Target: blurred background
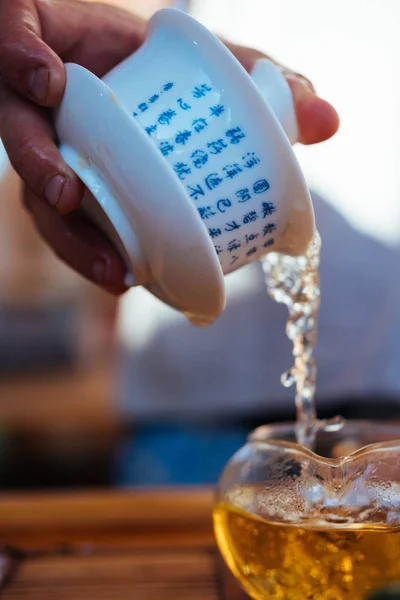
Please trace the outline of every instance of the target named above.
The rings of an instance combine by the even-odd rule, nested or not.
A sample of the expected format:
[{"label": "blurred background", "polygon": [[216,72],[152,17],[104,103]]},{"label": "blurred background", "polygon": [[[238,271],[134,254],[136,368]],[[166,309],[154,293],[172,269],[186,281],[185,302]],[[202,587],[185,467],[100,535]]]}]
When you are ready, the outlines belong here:
[{"label": "blurred background", "polygon": [[[279,387],[279,374],[290,364],[290,349],[286,344],[266,380],[246,368],[242,377],[259,381],[251,399],[243,385],[236,399],[230,385],[229,363],[220,358],[223,378],[208,371],[207,354],[212,338],[202,333],[196,337],[181,317],[141,290],[130,292],[119,302],[86,283],[55,259],[36,234],[20,202],[21,186],[0,144],[0,479],[0,489],[142,485],[150,483],[213,483],[227,457],[239,447],[249,429],[260,422],[293,416],[292,392],[281,393],[277,386],[275,409],[268,410],[262,390],[273,377]],[[377,256],[388,273],[386,278],[365,278],[362,299],[375,287],[386,291],[369,307],[372,315],[387,311],[387,295],[393,303],[392,322],[385,324],[385,340],[362,359],[372,378],[365,382],[355,368],[339,389],[338,366],[330,372],[324,365],[334,365],[340,344],[321,352],[323,380],[320,391],[329,401],[340,396],[342,413],[350,404],[347,398],[387,398],[388,413],[381,402],[379,415],[371,408],[373,418],[396,414],[400,350],[397,288],[384,287],[397,278],[400,228],[400,85],[396,70],[400,53],[400,3],[396,0],[218,0],[171,1],[120,0],[115,3],[148,17],[161,6],[173,5],[190,12],[212,30],[233,41],[258,48],[311,79],[322,97],[329,99],[341,116],[341,130],[332,141],[313,147],[295,149],[311,187],[338,216],[337,232],[327,237],[327,248],[336,248],[343,218],[350,236],[363,240],[373,252],[365,256],[359,243],[352,247],[357,255],[352,281],[357,277],[357,269],[370,269]],[[228,280],[232,320],[239,309],[254,314],[252,298],[263,294],[259,273],[251,266]],[[174,347],[187,348],[194,364],[204,364],[201,386],[193,376],[192,367]],[[360,321],[357,332],[349,331],[348,345],[355,359],[362,346],[356,335],[368,327]],[[322,332],[336,330],[335,316],[328,316]],[[156,458],[168,452],[174,472]],[[384,366],[375,370],[374,352],[379,352]],[[199,413],[203,414],[201,429],[192,427]],[[283,340],[284,312],[278,312]],[[257,347],[267,345],[267,336],[262,336]],[[336,260],[348,259],[343,248]],[[267,331],[269,321],[259,309]],[[171,354],[181,368],[171,366]],[[259,324],[249,326],[250,333],[259,329]],[[213,447],[213,456],[207,455],[207,447]],[[181,460],[190,447],[191,456]]]}]

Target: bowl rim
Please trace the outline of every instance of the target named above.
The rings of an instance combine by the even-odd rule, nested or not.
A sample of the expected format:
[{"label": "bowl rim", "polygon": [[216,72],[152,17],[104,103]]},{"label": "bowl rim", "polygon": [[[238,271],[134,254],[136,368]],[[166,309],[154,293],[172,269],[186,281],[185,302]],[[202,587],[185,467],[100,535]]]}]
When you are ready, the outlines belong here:
[{"label": "bowl rim", "polygon": [[291,432],[295,433],[295,422],[278,423],[269,425],[262,425],[249,434],[247,444],[254,445],[264,448],[278,449],[277,448],[286,450],[290,454],[296,454],[297,457],[302,457],[327,466],[342,468],[346,463],[350,463],[363,457],[381,452],[394,451],[400,455],[400,421],[397,423],[382,421],[378,422],[370,420],[347,420],[343,419],[343,425],[331,431],[324,431],[327,435],[338,432],[347,427],[350,431],[362,428],[369,428],[372,430],[384,431],[393,432],[393,438],[385,441],[367,444],[346,455],[334,458],[325,457],[307,448],[296,442],[286,441],[273,436],[283,435]]}]

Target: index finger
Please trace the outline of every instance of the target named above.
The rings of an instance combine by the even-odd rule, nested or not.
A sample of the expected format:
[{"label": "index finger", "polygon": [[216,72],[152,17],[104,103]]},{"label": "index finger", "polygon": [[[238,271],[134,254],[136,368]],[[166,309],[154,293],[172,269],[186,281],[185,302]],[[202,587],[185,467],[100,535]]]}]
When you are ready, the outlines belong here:
[{"label": "index finger", "polygon": [[61,100],[65,85],[65,71],[62,61],[57,55],[41,38],[42,33],[39,15],[34,0],[0,0],[0,76],[11,89],[43,106],[57,106]]}]

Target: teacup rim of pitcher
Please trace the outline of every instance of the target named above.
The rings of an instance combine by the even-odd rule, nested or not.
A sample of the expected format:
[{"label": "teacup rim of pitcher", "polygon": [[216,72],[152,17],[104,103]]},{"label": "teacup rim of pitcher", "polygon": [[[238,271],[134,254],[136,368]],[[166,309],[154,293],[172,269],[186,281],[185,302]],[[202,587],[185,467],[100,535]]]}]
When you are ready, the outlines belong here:
[{"label": "teacup rim of pitcher", "polygon": [[[400,422],[396,424],[384,421],[378,422],[370,420],[345,420],[343,424],[352,427],[369,427],[381,430],[386,429],[396,431],[398,437],[380,442],[367,443],[347,454],[333,458],[323,456],[315,451],[304,446],[295,441],[282,440],[277,437],[273,437],[273,432],[276,431],[276,435],[286,432],[292,432],[295,436],[295,422],[284,422],[268,425],[263,425],[258,427],[249,434],[246,444],[255,445],[262,447],[279,448],[291,453],[311,459],[321,464],[334,467],[341,467],[358,459],[382,451],[388,452],[392,450],[400,453]],[[271,437],[266,436],[267,431],[272,433]],[[326,433],[336,433],[327,431]]]}]

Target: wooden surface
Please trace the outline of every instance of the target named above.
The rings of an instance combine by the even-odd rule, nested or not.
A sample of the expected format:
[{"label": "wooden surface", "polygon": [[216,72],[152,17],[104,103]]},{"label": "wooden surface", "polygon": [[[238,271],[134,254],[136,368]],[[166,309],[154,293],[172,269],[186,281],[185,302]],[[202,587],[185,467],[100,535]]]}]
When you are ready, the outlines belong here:
[{"label": "wooden surface", "polygon": [[0,537],[3,547],[0,563],[0,599],[68,600],[245,600],[245,596],[227,570],[219,556],[214,540],[211,521],[212,493],[207,490],[183,490],[169,491],[155,490],[148,492],[122,493],[115,492],[70,494],[3,496],[0,502]]},{"label": "wooden surface", "polygon": [[112,366],[107,360],[88,368],[77,369],[73,372],[57,373],[51,374],[47,373],[23,378],[13,378],[0,381],[0,425],[4,428],[43,433],[47,430],[57,435],[64,430],[75,428],[79,430],[96,429],[106,431],[116,426],[116,412],[113,402],[115,394],[113,388],[114,384]]}]

